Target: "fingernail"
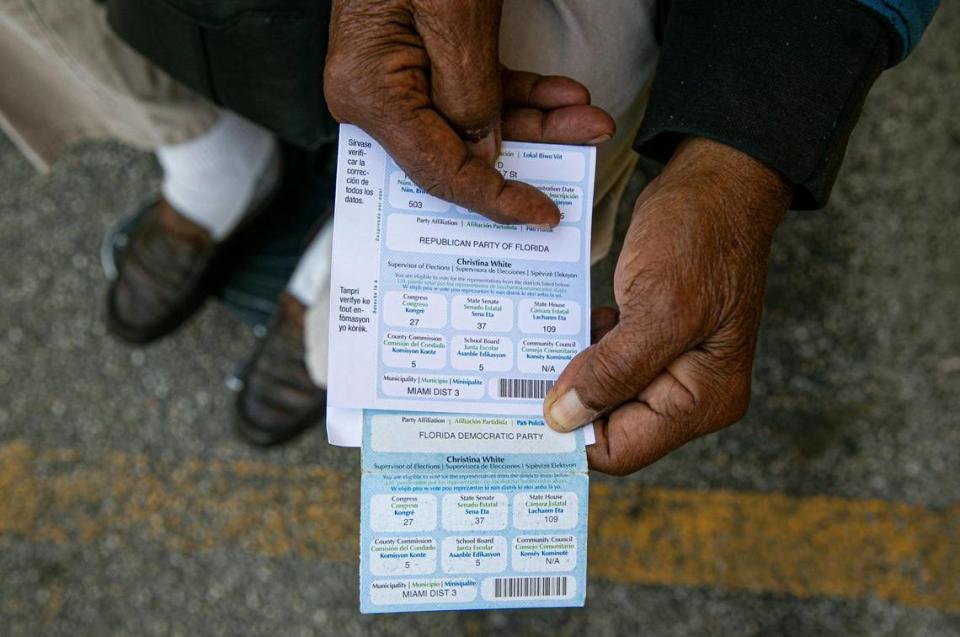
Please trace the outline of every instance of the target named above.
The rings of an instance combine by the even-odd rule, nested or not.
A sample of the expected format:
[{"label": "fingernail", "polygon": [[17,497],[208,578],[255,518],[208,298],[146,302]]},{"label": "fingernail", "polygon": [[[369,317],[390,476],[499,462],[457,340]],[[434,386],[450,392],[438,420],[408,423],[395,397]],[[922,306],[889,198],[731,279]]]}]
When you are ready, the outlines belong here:
[{"label": "fingernail", "polygon": [[607,134],[604,134],[588,141],[587,144],[593,146],[601,144],[611,139],[611,136]]},{"label": "fingernail", "polygon": [[547,416],[554,429],[565,432],[571,431],[593,420],[595,412],[583,405],[574,389],[570,389],[554,402],[549,408]]}]

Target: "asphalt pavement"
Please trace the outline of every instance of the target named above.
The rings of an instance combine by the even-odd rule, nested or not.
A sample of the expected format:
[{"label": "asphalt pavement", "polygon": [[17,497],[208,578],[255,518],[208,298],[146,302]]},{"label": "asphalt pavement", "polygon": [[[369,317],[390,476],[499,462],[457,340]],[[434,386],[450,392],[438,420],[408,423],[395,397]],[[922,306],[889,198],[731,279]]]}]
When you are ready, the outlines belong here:
[{"label": "asphalt pavement", "polygon": [[[750,412],[742,423],[699,441],[627,479],[592,474],[589,590],[586,609],[367,616],[357,614],[358,452],[328,447],[319,429],[281,449],[263,451],[245,446],[231,431],[232,398],[223,380],[254,346],[250,330],[217,304],[210,304],[179,335],[144,350],[113,342],[103,328],[105,282],[98,259],[99,243],[110,225],[155,192],[159,173],[151,157],[108,141],[77,145],[45,175],[40,175],[0,136],[0,635],[431,635],[472,634],[553,635],[960,635],[960,113],[960,4],[946,2],[917,50],[907,62],[883,75],[868,100],[830,204],[824,211],[790,213],[775,239]],[[611,259],[595,268],[596,304],[610,302]],[[656,169],[644,162],[630,186],[635,194]]]}]

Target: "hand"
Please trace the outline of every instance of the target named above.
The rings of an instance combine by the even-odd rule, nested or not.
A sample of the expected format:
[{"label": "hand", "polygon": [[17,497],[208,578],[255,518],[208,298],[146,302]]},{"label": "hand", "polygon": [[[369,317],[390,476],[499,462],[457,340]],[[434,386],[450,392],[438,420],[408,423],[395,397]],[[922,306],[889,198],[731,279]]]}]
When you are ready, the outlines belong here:
[{"label": "hand", "polygon": [[602,110],[589,105],[589,91],[569,78],[512,71],[501,67],[498,56],[501,1],[475,0],[465,3],[436,0],[334,0],[331,19],[330,40],[323,87],[330,112],[338,121],[354,123],[381,143],[412,180],[428,193],[483,214],[496,222],[556,225],[560,217],[556,204],[533,186],[505,179],[494,167],[501,137],[523,141],[582,144],[603,142],[614,134],[614,120]]},{"label": "hand", "polygon": [[763,301],[769,252],[773,234],[788,206],[792,189],[782,177],[756,160],[726,145],[696,137],[683,142],[659,177],[652,181],[638,198],[614,278],[614,292],[620,311],[597,309],[593,317],[595,343],[570,362],[545,400],[544,413],[550,427],[566,432],[595,420],[597,442],[586,451],[592,468],[621,476],[642,468],[690,440],[732,424],[743,416],[749,403],[752,365]]}]

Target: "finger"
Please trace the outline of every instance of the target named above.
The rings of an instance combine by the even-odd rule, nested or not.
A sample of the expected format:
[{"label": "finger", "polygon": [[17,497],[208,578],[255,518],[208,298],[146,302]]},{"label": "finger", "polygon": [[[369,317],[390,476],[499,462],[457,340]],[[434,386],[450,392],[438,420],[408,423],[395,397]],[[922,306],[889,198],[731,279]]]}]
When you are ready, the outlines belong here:
[{"label": "finger", "polygon": [[688,440],[685,431],[674,423],[664,420],[643,402],[629,402],[614,411],[606,418],[594,423],[595,443],[586,449],[588,463],[591,469],[614,475],[628,475],[648,465],[682,445]]},{"label": "finger", "polygon": [[648,465],[693,439],[727,426],[741,419],[749,403],[750,389],[750,372],[739,365],[720,360],[701,350],[693,350],[675,360],[643,390],[637,400],[625,403],[595,425],[596,443],[586,451],[591,468],[616,475],[625,475]]},{"label": "finger", "polygon": [[593,421],[600,415],[633,398],[657,376],[664,367],[682,352],[682,345],[663,335],[658,326],[646,326],[635,321],[627,322],[621,321],[594,345],[579,354],[562,372],[556,384],[549,392],[544,403],[544,414],[548,425],[561,432],[570,431]]},{"label": "finger", "polygon": [[522,223],[555,226],[560,220],[559,210],[549,197],[534,187],[517,181],[505,180],[502,175],[488,164],[470,155],[461,139],[435,111],[428,109],[419,109],[411,116],[385,126],[381,121],[362,126],[381,143],[396,162],[418,186],[433,195],[479,213],[499,223],[508,224]]},{"label": "finger", "polygon": [[589,105],[591,100],[589,91],[585,86],[569,77],[561,76],[546,76],[530,72],[516,71],[503,67],[501,74],[504,106],[529,107],[545,110],[577,105]]},{"label": "finger", "polygon": [[503,138],[512,140],[548,143],[597,145],[610,139],[615,132],[616,127],[613,119],[601,109],[588,105],[564,106],[547,112],[534,108],[512,108],[504,111],[502,124]]},{"label": "finger", "polygon": [[611,330],[614,328],[619,320],[619,311],[611,307],[600,307],[593,310],[591,316],[591,343],[596,343]]},{"label": "finger", "polygon": [[592,102],[589,90],[582,84],[566,76],[550,75],[541,75],[533,72],[519,71],[504,68],[501,75],[503,98],[503,103],[508,106],[527,106],[546,110],[575,105],[588,105]]},{"label": "finger", "polygon": [[514,71],[504,67],[502,76],[505,111],[502,116],[505,139],[554,143],[599,144],[613,136],[617,127],[612,117],[600,108],[590,106],[590,94],[586,87],[571,78],[560,76],[544,76],[530,72]]},{"label": "finger", "polygon": [[423,41],[430,63],[431,96],[435,107],[463,138],[476,142],[494,132],[499,116],[501,101],[501,67],[499,63],[499,37],[501,6],[501,0],[476,0],[466,3],[452,3],[441,0],[421,0],[412,4],[416,28]]}]

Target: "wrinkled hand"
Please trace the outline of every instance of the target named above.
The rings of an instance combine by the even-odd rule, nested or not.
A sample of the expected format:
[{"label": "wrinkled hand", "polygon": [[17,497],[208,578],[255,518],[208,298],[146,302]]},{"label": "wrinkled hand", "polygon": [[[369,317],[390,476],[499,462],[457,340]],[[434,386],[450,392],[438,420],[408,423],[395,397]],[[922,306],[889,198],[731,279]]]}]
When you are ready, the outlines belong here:
[{"label": "wrinkled hand", "polygon": [[638,199],[615,274],[614,289],[620,312],[607,308],[593,312],[594,344],[570,362],[545,400],[544,413],[551,428],[566,432],[595,420],[597,443],[587,450],[592,468],[621,476],[642,468],[690,440],[732,424],[744,415],[750,398],[751,371],[764,294],[769,251],[774,230],[788,207],[792,188],[775,172],[741,152],[713,141],[695,138],[683,142],[660,176],[650,183]]},{"label": "wrinkled hand", "polygon": [[600,143],[614,135],[614,121],[603,110],[589,105],[589,91],[572,79],[507,70],[498,63],[501,0],[475,0],[465,3],[436,0],[336,0],[333,4],[323,90],[331,113],[338,121],[356,124],[381,143],[414,182],[431,194],[480,213],[500,223],[524,223],[554,225],[559,222],[559,210],[548,197],[530,185],[505,179],[493,166],[501,139],[556,143]]}]

